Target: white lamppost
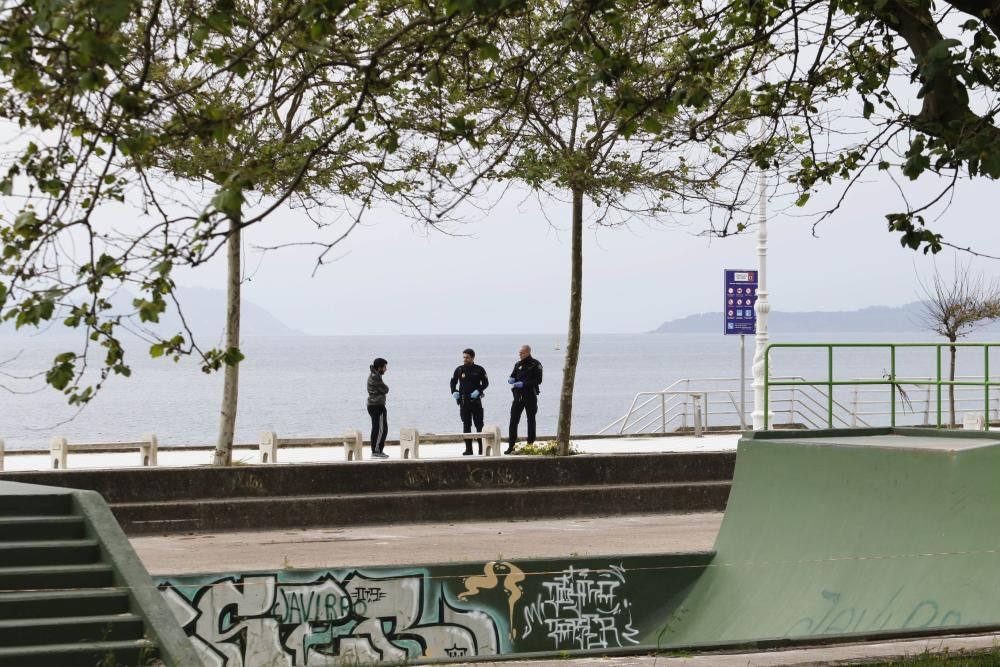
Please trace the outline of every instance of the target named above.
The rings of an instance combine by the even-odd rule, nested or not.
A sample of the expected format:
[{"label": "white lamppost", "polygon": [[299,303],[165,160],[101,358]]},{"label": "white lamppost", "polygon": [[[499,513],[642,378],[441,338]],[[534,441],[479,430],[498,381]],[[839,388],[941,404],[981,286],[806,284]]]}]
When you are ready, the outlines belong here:
[{"label": "white lamppost", "polygon": [[[755,351],[753,365],[754,408],[752,415],[753,429],[761,431],[764,427],[766,406],[764,397],[765,373],[764,354],[769,341],[768,330],[768,315],[770,308],[768,300],[766,265],[767,255],[767,181],[765,171],[760,171],[760,194],[758,227],[757,231],[758,285],[756,298],[754,306],[756,317]],[[769,426],[773,415],[768,413]]]}]

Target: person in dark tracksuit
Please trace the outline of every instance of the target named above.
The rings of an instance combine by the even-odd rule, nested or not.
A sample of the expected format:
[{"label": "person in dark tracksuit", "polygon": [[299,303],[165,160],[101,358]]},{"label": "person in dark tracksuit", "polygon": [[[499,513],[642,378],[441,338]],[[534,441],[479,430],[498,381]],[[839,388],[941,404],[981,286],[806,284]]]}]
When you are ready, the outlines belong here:
[{"label": "person in dark tracksuit", "polygon": [[537,397],[539,393],[542,379],[542,364],[532,357],[530,345],[523,345],[519,351],[519,360],[515,365],[507,381],[511,386],[513,397],[510,415],[508,447],[504,453],[509,455],[514,452],[517,439],[517,431],[522,411],[527,414],[527,444],[533,444],[536,436]]},{"label": "person in dark tracksuit", "polygon": [[389,457],[383,451],[387,433],[386,406],[386,396],[389,390],[382,377],[387,370],[387,361],[382,358],[376,358],[370,368],[370,373],[367,383],[368,398],[367,407],[372,422],[371,441],[372,458],[384,459]]},{"label": "person in dark tracksuit", "polygon": [[[484,413],[482,402],[485,391],[489,384],[487,374],[484,368],[474,363],[475,352],[470,348],[463,350],[463,364],[456,368],[450,382],[450,388],[453,396],[460,408],[460,416],[462,421],[464,433],[470,433],[472,423],[476,424],[476,432],[482,432]],[[466,449],[462,455],[473,455],[472,440],[465,440]],[[478,439],[479,454],[483,453],[482,439]]]}]

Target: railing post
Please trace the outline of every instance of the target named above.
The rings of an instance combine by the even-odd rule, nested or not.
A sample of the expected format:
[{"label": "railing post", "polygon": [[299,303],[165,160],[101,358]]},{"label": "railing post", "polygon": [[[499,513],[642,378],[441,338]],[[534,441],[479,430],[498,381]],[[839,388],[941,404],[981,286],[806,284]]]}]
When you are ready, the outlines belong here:
[{"label": "railing post", "polygon": [[990,386],[989,381],[989,351],[990,347],[987,343],[984,347],[984,407],[983,412],[984,428],[988,431],[990,426],[989,411],[989,390]]},{"label": "railing post", "polygon": [[158,465],[158,440],[155,434],[149,433],[143,435],[143,444],[140,445],[140,451],[141,465],[154,467]]},{"label": "railing post", "polygon": [[896,423],[896,391],[895,374],[896,350],[895,345],[890,345],[890,417],[890,426],[895,429]]},{"label": "railing post", "polygon": [[273,430],[268,432],[261,432],[259,443],[259,452],[260,462],[265,464],[270,463],[277,463],[278,453],[278,436]]},{"label": "railing post", "polygon": [[936,364],[937,368],[936,387],[937,402],[936,415],[936,427],[941,429],[941,407],[942,409],[941,382],[942,365],[941,356],[941,346],[939,343],[936,347]]},{"label": "railing post", "polygon": [[660,393],[661,403],[661,433],[666,433],[666,397],[664,393]]},{"label": "railing post", "polygon": [[833,422],[834,400],[833,392],[834,388],[833,381],[833,347],[832,344],[827,346],[828,352],[828,428],[833,428]]},{"label": "railing post", "polygon": [[694,427],[695,437],[702,438],[702,409],[701,400],[704,395],[702,394],[693,394],[692,397],[693,409]]},{"label": "railing post", "polygon": [[3,439],[0,439],[0,472],[4,471],[4,460],[5,444]]},{"label": "railing post", "polygon": [[857,417],[858,408],[859,386],[855,384],[853,387],[852,410],[851,413],[851,424],[853,428],[857,428],[858,424]]},{"label": "railing post", "polygon": [[925,388],[925,406],[924,411],[923,426],[929,426],[929,416],[931,396],[931,386],[929,382]]},{"label": "railing post", "polygon": [[50,463],[52,469],[66,469],[68,461],[68,442],[66,438],[62,437],[55,437],[51,440],[50,451]]},{"label": "railing post", "polygon": [[796,394],[797,387],[793,385],[790,388],[790,403],[788,413],[788,424],[794,424],[794,422],[796,411],[797,400],[798,398]]},{"label": "railing post", "polygon": [[689,394],[685,393],[682,407],[681,424],[681,429],[687,429],[687,415]]}]

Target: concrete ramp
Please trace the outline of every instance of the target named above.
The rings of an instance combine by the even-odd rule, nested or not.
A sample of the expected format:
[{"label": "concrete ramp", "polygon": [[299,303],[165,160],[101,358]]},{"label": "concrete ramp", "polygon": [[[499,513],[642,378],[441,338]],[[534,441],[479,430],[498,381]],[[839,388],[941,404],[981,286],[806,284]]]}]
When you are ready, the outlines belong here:
[{"label": "concrete ramp", "polygon": [[664,609],[665,626],[642,642],[662,646],[893,632],[937,628],[1000,624],[1000,440],[989,433],[951,434],[924,430],[874,429],[801,433],[763,432],[745,437],[739,445],[733,489],[715,548],[716,555],[679,606]]}]

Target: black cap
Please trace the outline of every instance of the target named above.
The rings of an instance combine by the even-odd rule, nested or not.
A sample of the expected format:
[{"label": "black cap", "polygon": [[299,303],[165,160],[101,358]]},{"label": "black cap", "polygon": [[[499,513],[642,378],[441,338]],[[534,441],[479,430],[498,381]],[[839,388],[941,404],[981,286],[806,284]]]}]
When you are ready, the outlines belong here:
[{"label": "black cap", "polygon": [[475,358],[475,351],[471,348],[467,348],[463,350],[463,355],[467,353],[470,357]]},{"label": "black cap", "polygon": [[376,368],[380,368],[386,366],[388,362],[383,358],[379,357],[375,358],[372,365]]}]

